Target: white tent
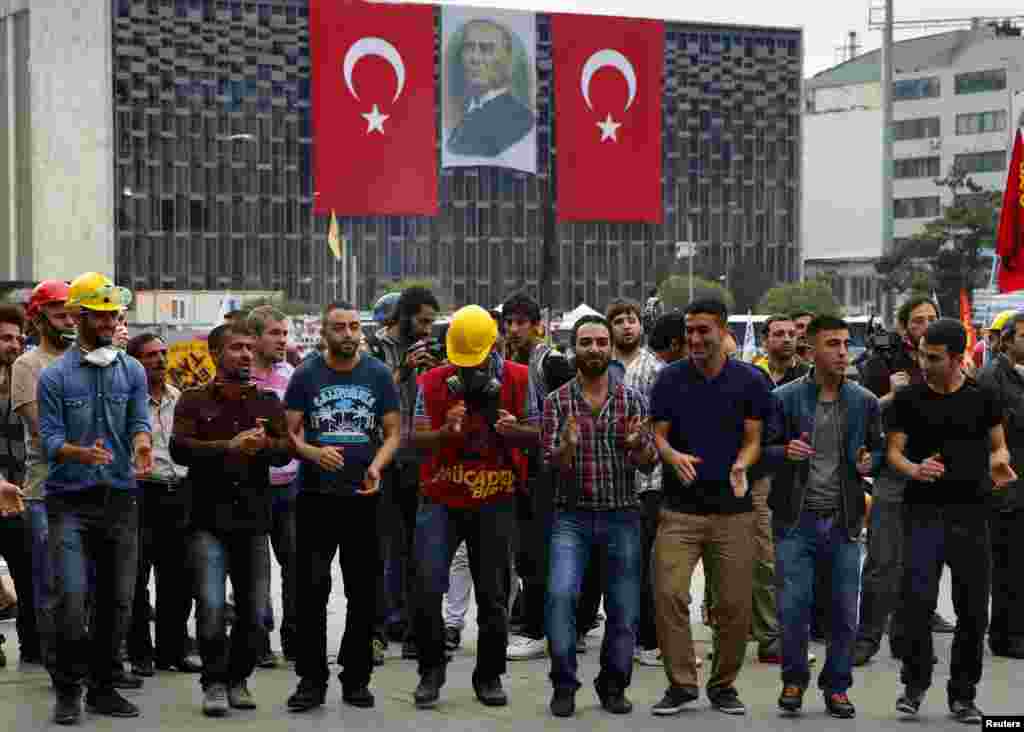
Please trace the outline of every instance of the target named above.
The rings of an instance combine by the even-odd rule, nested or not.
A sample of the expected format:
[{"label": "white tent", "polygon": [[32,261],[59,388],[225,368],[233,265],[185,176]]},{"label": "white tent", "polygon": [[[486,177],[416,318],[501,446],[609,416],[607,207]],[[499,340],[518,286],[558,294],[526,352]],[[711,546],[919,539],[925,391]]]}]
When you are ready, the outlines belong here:
[{"label": "white tent", "polygon": [[591,315],[601,316],[603,315],[583,302],[573,310],[563,315],[560,323],[558,327],[562,330],[568,330],[572,329],[577,321],[584,316]]}]

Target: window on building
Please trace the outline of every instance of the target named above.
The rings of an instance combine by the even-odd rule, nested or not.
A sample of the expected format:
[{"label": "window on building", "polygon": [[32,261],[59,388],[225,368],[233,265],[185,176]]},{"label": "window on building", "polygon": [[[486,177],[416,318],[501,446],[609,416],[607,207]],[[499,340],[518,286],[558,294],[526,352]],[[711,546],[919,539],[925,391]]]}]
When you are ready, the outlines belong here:
[{"label": "window on building", "polygon": [[893,133],[895,141],[940,137],[940,117],[930,117],[900,120],[893,123]]},{"label": "window on building", "polygon": [[955,156],[955,165],[965,172],[970,173],[999,172],[1005,170],[1007,166],[1006,151],[1000,150],[975,153],[960,154]]},{"label": "window on building", "polygon": [[966,94],[1005,90],[1007,81],[1005,69],[995,69],[957,74],[955,78],[955,94]]},{"label": "window on building", "polygon": [[940,210],[940,200],[938,196],[924,197],[900,198],[894,199],[894,217],[898,219],[921,218],[930,218],[939,216]]},{"label": "window on building", "polygon": [[940,157],[936,156],[920,157],[901,159],[894,160],[894,177],[898,179],[923,178],[936,177],[940,176]]},{"label": "window on building", "polygon": [[939,77],[922,77],[924,78],[906,79],[895,81],[893,85],[893,97],[895,101],[904,101],[939,97],[941,93],[941,86]]},{"label": "window on building", "polygon": [[997,132],[1006,130],[1007,120],[1007,110],[995,110],[986,112],[959,114],[956,118],[956,135],[975,134],[990,132]]}]

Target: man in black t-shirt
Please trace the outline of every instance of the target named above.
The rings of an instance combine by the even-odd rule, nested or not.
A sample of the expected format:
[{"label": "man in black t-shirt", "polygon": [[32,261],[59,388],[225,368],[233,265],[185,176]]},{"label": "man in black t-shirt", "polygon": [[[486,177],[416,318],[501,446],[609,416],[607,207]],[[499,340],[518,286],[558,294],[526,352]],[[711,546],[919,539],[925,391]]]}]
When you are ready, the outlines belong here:
[{"label": "man in black t-shirt", "polygon": [[895,706],[903,714],[916,715],[931,682],[934,662],[930,618],[936,606],[943,563],[950,566],[957,619],[947,691],[951,714],[961,723],[981,724],[981,713],[973,703],[982,672],[983,642],[988,621],[991,563],[987,514],[987,472],[998,491],[1015,479],[1003,432],[1001,407],[996,394],[980,387],[963,373],[961,366],[966,344],[966,331],[958,321],[942,318],[928,327],[920,347],[925,383],[909,386],[897,392],[886,414],[888,462],[893,469],[908,479],[904,495],[904,568],[902,588],[906,646],[901,678],[906,690]]}]

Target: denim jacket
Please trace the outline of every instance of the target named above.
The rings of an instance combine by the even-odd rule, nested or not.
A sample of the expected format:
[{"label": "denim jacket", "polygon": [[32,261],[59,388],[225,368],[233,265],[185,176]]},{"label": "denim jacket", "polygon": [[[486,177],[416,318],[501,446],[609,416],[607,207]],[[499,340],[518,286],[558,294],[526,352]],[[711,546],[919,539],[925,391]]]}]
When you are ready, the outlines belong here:
[{"label": "denim jacket", "polygon": [[[75,344],[41,373],[37,390],[41,447],[50,469],[44,488],[47,493],[73,491],[104,485],[121,490],[136,491],[136,481],[132,461],[132,442],[134,435],[141,432],[150,433],[147,380],[142,364],[121,352],[109,367],[101,368],[85,362],[80,348]],[[110,465],[95,466],[72,462],[59,462],[56,454],[65,443],[86,447],[91,446],[100,438],[114,456]]]},{"label": "denim jacket", "polygon": [[[795,462],[786,459],[784,446],[804,433],[813,435],[819,388],[812,371],[802,378],[779,387],[774,392],[781,409],[782,434],[777,443],[764,449],[775,472],[769,503],[773,513],[773,523],[779,528],[789,528],[797,523],[802,512],[810,466],[809,461]],[[840,443],[841,487],[841,518],[851,540],[860,535],[866,508],[862,479],[856,468],[858,450],[864,446],[872,453],[872,475],[877,475],[884,462],[884,445],[881,435],[881,415],[878,399],[866,389],[845,379],[839,391],[840,422],[843,426],[843,439]]]}]

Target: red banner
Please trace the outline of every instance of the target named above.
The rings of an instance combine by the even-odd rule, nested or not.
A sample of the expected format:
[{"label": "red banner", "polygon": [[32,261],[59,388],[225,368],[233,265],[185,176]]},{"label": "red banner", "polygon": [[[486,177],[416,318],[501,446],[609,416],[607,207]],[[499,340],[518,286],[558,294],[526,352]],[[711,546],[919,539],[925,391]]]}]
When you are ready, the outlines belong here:
[{"label": "red banner", "polygon": [[436,147],[436,97],[434,75],[434,12],[432,6],[375,4],[352,0],[310,0],[314,153],[315,213],[324,214],[334,210],[340,215],[437,215],[438,191]]},{"label": "red banner", "polygon": [[559,221],[584,220],[642,221],[660,223],[663,219],[662,192],[662,96],[664,69],[664,30],[662,22],[556,13],[552,18],[557,144],[557,212]]},{"label": "red banner", "polygon": [[1020,129],[1016,134],[1000,218],[996,247],[997,254],[1000,258],[998,277],[999,291],[1004,293],[1024,289],[1024,145]]}]

